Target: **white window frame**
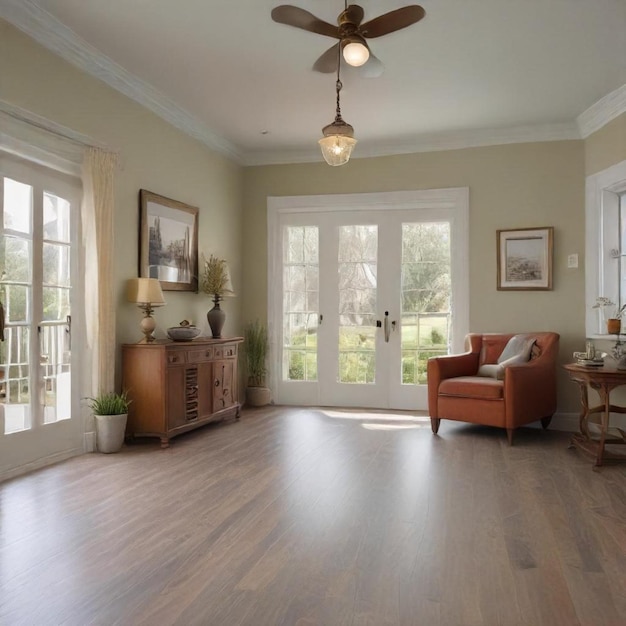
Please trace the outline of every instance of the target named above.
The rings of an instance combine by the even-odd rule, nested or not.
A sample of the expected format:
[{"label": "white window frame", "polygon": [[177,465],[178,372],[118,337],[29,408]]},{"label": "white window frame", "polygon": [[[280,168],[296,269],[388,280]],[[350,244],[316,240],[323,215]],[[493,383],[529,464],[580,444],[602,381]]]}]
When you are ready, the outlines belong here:
[{"label": "white window frame", "polygon": [[615,303],[619,302],[619,273],[618,269],[619,259],[612,257],[611,250],[620,249],[619,215],[620,195],[626,193],[626,160],[607,169],[587,177],[586,182],[586,269],[585,274],[586,336],[593,339],[608,338],[613,340],[615,336],[606,334],[602,310],[592,308],[598,296],[609,297]]}]

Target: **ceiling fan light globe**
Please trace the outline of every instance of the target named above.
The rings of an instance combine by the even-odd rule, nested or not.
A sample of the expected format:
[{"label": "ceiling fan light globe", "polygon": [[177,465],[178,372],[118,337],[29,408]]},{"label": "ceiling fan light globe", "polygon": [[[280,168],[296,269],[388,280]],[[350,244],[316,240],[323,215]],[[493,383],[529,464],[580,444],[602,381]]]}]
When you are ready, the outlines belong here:
[{"label": "ceiling fan light globe", "polygon": [[352,41],[345,45],[342,51],[344,59],[348,64],[354,67],[359,67],[365,64],[369,58],[370,54],[366,45],[358,41]]}]

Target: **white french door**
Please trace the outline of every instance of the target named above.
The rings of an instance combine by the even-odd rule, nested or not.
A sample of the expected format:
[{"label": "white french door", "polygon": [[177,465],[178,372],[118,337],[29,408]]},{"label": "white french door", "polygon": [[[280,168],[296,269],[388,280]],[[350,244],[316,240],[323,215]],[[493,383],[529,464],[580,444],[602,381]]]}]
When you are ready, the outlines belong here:
[{"label": "white french door", "polygon": [[467,327],[467,190],[437,190],[433,191],[269,199],[270,244],[269,315],[272,352],[271,380],[276,403],[291,404],[409,409],[426,409],[426,362],[429,356],[461,350]]},{"label": "white french door", "polygon": [[3,339],[0,343],[0,477],[11,475],[21,468],[36,467],[44,459],[62,458],[82,450],[82,432],[76,385],[72,381],[75,364],[72,358],[72,342],[77,340],[76,324],[72,323],[72,308],[75,302],[78,261],[80,181],[33,164],[3,155],[0,171],[0,299],[4,313]]}]

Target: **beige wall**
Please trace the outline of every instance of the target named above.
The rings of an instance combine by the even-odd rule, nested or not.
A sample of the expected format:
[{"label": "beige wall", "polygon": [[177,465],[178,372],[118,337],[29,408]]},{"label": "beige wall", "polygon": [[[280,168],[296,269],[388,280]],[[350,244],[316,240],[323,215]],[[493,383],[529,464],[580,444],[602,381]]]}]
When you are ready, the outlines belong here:
[{"label": "beige wall", "polygon": [[585,175],[588,176],[599,172],[606,169],[612,165],[619,163],[626,160],[626,113],[624,113],[585,139]]},{"label": "beige wall", "polygon": [[[137,275],[138,255],[138,193],[141,188],[199,207],[199,250],[207,255],[213,253],[229,259],[235,289],[241,291],[241,234],[242,168],[215,153],[124,96],[69,64],[40,46],[5,22],[0,21],[0,98],[91,137],[120,153],[121,167],[117,177],[115,225],[115,272],[117,287],[117,343],[139,341],[141,311],[124,301],[124,280]],[[156,311],[157,335],[164,335],[164,329],[188,318],[207,329],[206,311],[213,306],[207,295],[181,292],[165,292],[166,306]],[[240,332],[239,312],[242,300],[234,299],[223,304],[227,314],[226,332],[231,335]]]},{"label": "beige wall", "polygon": [[[353,159],[347,166],[332,168],[323,163],[277,166],[249,167],[244,169],[244,207],[243,314],[245,319],[266,318],[267,290],[266,197],[271,196],[368,192],[455,187],[470,187],[470,330],[478,332],[552,330],[561,333],[561,362],[569,361],[573,350],[584,349],[584,149],[582,140],[511,145],[367,159]],[[546,292],[497,292],[496,287],[496,229],[554,226],[555,230],[554,259],[554,290]],[[576,388],[561,373],[559,383],[559,411],[578,411]],[[579,269],[567,269],[567,254],[579,253]]]}]

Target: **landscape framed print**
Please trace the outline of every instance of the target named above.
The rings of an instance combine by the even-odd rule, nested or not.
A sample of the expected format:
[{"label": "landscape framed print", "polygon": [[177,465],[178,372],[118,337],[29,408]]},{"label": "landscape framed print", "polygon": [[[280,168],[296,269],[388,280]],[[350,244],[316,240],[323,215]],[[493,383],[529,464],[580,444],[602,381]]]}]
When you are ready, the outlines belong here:
[{"label": "landscape framed print", "polygon": [[497,230],[497,290],[552,290],[553,226],[527,229]]},{"label": "landscape framed print", "polygon": [[139,259],[139,276],[159,279],[162,290],[198,292],[198,208],[176,201],[141,188],[139,195],[140,214]]}]

